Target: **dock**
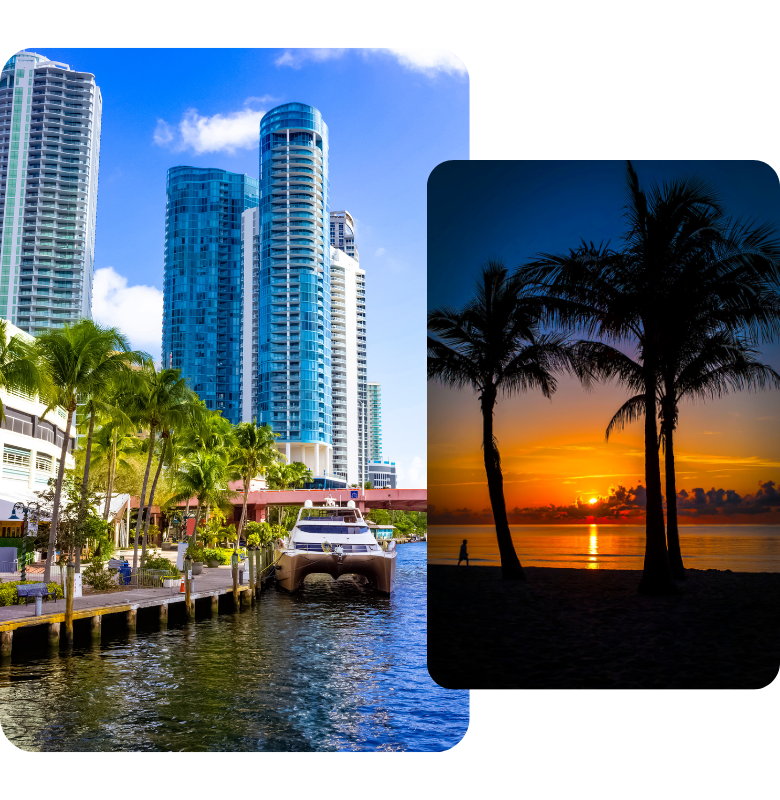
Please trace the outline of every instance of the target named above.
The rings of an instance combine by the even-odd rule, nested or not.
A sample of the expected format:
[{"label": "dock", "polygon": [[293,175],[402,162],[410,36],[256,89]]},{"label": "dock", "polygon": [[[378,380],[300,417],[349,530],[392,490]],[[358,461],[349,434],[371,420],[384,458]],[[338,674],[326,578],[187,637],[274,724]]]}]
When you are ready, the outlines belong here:
[{"label": "dock", "polygon": [[[73,624],[80,620],[89,620],[92,640],[100,640],[104,620],[123,625],[128,632],[135,632],[139,613],[148,618],[155,618],[161,627],[167,627],[169,611],[177,617],[186,617],[185,595],[175,588],[127,587],[126,591],[97,594],[73,598]],[[14,646],[14,632],[23,629],[41,628],[36,631],[29,630],[30,635],[41,637],[45,635],[51,648],[60,645],[60,628],[65,623],[65,599],[43,602],[41,616],[35,616],[35,604],[24,605],[0,606],[0,657],[10,657]],[[235,609],[233,597],[232,569],[226,568],[204,569],[202,574],[193,576],[191,598],[198,613],[206,612],[215,615],[219,613],[221,597],[227,596],[223,610],[239,610],[253,602],[248,584],[238,585],[239,608]]]}]

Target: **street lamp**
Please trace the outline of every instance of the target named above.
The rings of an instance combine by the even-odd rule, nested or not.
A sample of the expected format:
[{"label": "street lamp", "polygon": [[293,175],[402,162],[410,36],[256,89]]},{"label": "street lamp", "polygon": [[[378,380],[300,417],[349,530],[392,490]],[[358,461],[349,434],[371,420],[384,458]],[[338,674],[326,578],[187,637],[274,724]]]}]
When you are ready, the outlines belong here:
[{"label": "street lamp", "polygon": [[[21,580],[23,583],[26,579],[26,546],[28,536],[37,536],[38,530],[38,522],[40,515],[40,503],[33,501],[26,505],[23,502],[19,501],[14,504],[10,520],[18,522],[19,518],[16,514],[17,509],[23,513],[22,554]],[[28,515],[32,512],[32,518],[28,521]]]}]

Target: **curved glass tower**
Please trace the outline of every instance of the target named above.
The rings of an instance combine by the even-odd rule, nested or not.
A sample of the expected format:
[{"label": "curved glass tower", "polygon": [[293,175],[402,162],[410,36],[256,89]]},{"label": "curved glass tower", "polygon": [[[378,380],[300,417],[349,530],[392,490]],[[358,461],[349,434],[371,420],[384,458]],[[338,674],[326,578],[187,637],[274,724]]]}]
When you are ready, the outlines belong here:
[{"label": "curved glass tower", "polygon": [[222,415],[234,424],[241,422],[242,398],[242,308],[243,278],[241,260],[241,215],[246,209],[256,207],[258,202],[258,179],[218,169],[178,166],[168,169],[167,189],[162,357],[164,366],[178,368],[209,409],[222,411]]},{"label": "curved glass tower", "polygon": [[328,129],[316,107],[290,102],[269,111],[260,122],[260,142],[259,269],[255,272],[257,305],[257,358],[256,393],[252,411],[259,424],[269,423],[280,436],[279,442],[289,459],[306,463],[317,477],[332,472],[331,317],[328,157]]}]

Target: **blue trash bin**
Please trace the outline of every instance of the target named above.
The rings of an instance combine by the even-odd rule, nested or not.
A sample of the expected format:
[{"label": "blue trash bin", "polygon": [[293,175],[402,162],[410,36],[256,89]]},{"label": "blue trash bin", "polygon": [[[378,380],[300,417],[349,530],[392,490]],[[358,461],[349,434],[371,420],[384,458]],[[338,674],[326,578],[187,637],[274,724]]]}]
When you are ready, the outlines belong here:
[{"label": "blue trash bin", "polygon": [[124,564],[118,569],[119,575],[119,581],[120,585],[129,585],[131,578],[131,568],[128,562],[124,562]]}]

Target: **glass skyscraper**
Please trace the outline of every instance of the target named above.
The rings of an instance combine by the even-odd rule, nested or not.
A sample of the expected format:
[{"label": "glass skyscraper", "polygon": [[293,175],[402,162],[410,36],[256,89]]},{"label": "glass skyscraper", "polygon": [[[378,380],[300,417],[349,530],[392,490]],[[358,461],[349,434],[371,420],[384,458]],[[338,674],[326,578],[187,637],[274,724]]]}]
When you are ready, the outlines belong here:
[{"label": "glass skyscraper", "polygon": [[0,207],[2,211],[2,260],[0,264],[0,316],[11,320],[23,331],[34,333],[91,315],[98,175],[102,105],[101,93],[93,75],[35,53],[20,51],[5,64],[0,75]]},{"label": "glass skyscraper", "polygon": [[[290,461],[301,461],[311,468],[316,479],[332,472],[331,300],[328,159],[328,130],[318,109],[299,103],[287,103],[266,113],[260,123],[260,202],[256,224],[256,265],[253,275],[256,304],[256,327],[252,340],[257,343],[256,368],[253,372],[255,391],[251,414],[259,424],[269,423],[280,436],[279,445]],[[249,232],[250,224],[245,215],[245,229]]]},{"label": "glass skyscraper", "polygon": [[258,205],[258,180],[251,177],[219,169],[178,166],[168,169],[166,219],[162,356],[164,365],[178,368],[209,409],[218,410],[233,424],[240,422],[242,417],[242,353],[243,279],[241,257],[241,216],[245,210]]},{"label": "glass skyscraper", "polygon": [[367,382],[368,398],[368,411],[367,415],[368,425],[368,456],[370,461],[382,461],[382,433],[381,410],[381,387],[379,383],[373,382]]}]

